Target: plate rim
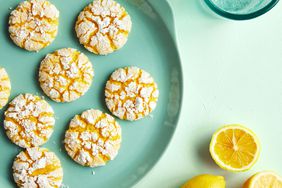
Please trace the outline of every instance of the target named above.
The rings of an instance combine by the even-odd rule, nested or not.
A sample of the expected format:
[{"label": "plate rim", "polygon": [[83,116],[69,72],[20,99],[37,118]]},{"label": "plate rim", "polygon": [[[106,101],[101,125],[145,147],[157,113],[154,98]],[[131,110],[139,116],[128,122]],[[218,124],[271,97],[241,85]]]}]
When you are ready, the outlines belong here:
[{"label": "plate rim", "polygon": [[[148,169],[144,174],[139,177],[137,181],[135,181],[132,185],[132,187],[135,187],[140,182],[145,180],[145,178],[149,175],[152,170],[156,168],[157,165],[164,156],[164,155],[168,149],[175,135],[176,130],[178,126],[179,122],[182,112],[183,103],[184,89],[184,79],[182,62],[181,57],[179,51],[177,34],[176,32],[175,17],[173,9],[171,3],[167,0],[159,0],[163,3],[166,3],[168,8],[169,8],[171,19],[166,19],[171,21],[169,22],[165,22],[164,18],[160,15],[163,22],[164,22],[165,26],[169,33],[172,39],[175,46],[176,53],[179,60],[179,67],[180,87],[179,100],[179,104],[180,104],[178,112],[176,116],[175,126],[174,127],[171,134],[165,147],[153,164]],[[151,1],[154,1],[152,0],[145,0],[148,1],[151,5]],[[168,15],[169,14],[165,14],[162,16],[167,17]],[[160,14],[160,12],[156,10],[157,13]]]}]

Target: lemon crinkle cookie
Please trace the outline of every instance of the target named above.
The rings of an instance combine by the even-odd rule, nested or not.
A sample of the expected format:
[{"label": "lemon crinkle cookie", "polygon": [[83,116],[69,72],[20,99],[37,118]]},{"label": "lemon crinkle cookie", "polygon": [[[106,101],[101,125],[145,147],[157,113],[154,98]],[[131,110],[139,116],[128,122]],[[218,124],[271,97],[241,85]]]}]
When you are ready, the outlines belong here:
[{"label": "lemon crinkle cookie", "polygon": [[122,6],[113,0],[94,0],[91,4],[84,8],[78,17],[75,27],[76,32],[80,42],[87,49],[95,54],[106,55],[115,51],[123,47],[127,41],[129,33],[131,30],[132,24],[130,16]]},{"label": "lemon crinkle cookie", "polygon": [[92,65],[88,58],[82,53],[74,49],[69,48],[66,48],[55,51],[53,54],[48,54],[45,58],[41,63],[39,73],[39,79],[40,85],[46,95],[56,102],[70,102],[75,100],[82,96],[87,92],[91,85],[93,79],[94,73]]},{"label": "lemon crinkle cookie", "polygon": [[107,81],[105,90],[106,104],[108,108],[113,114],[121,119],[133,121],[144,117],[150,114],[155,108],[157,104],[159,93],[157,86],[150,74],[143,70],[139,68],[135,67],[126,67],[124,68],[120,68],[113,72],[109,80]]},{"label": "lemon crinkle cookie", "polygon": [[55,123],[54,112],[51,106],[44,100],[37,96],[30,94],[22,94],[17,96],[14,100],[10,102],[8,108],[5,113],[4,127],[7,135],[12,142],[21,147],[26,148],[43,145],[50,137],[53,131],[53,128]]},{"label": "lemon crinkle cookie", "polygon": [[18,187],[23,188],[40,188],[38,187],[58,188],[61,186],[63,178],[63,170],[60,161],[57,156],[53,153],[44,148],[32,147],[34,148],[29,148],[24,151],[20,152],[16,157],[14,161],[12,169],[13,171],[13,177]]},{"label": "lemon crinkle cookie", "polygon": [[48,46],[54,40],[56,36],[58,31],[59,17],[59,12],[55,6],[48,1],[44,0],[27,0],[22,2],[17,6],[15,10],[12,11],[9,20],[9,30],[10,36],[16,45],[29,51],[38,51]]},{"label": "lemon crinkle cookie", "polygon": [[1,67],[0,68],[0,109],[1,109],[7,104],[11,91],[11,85],[9,77],[5,69]]},{"label": "lemon crinkle cookie", "polygon": [[119,125],[113,117],[98,110],[91,109],[84,112],[80,115],[76,115],[71,121],[68,130],[66,131],[64,143],[65,143],[65,147],[70,157],[78,163],[84,166],[96,167],[105,165],[109,160],[113,160],[116,156],[120,147],[121,141],[121,129]]}]

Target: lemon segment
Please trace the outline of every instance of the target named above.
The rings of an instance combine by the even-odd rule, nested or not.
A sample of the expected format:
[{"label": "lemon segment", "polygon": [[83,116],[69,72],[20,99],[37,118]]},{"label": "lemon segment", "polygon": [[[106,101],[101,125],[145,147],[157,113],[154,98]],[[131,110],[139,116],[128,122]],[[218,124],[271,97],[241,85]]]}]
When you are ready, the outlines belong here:
[{"label": "lemon segment", "polygon": [[225,188],[225,181],[224,177],[220,176],[216,176],[207,174],[202,174],[204,175],[199,175],[194,177],[186,182],[181,188]]},{"label": "lemon segment", "polygon": [[273,172],[268,171],[264,171],[256,174],[250,177],[245,183],[243,187],[244,188],[282,188],[282,177],[277,174]]},{"label": "lemon segment", "polygon": [[259,141],[256,135],[252,131],[247,128],[240,125],[229,125],[225,126],[214,133],[210,145],[210,152],[212,157],[217,164],[223,169],[236,172],[245,171],[251,168],[255,164],[259,157],[260,151],[260,146]]}]

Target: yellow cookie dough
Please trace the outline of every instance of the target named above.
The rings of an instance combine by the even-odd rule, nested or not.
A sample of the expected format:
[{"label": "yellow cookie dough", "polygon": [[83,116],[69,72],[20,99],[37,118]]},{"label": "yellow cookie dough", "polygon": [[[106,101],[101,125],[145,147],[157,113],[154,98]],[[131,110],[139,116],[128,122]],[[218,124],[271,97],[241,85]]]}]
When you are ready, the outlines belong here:
[{"label": "yellow cookie dough", "polygon": [[19,188],[58,188],[61,186],[63,178],[63,170],[60,161],[57,156],[53,153],[44,148],[32,147],[34,148],[29,148],[21,152],[17,155],[15,159],[12,167],[14,180]]},{"label": "yellow cookie dough", "polygon": [[56,36],[58,31],[59,17],[59,12],[55,6],[48,1],[44,0],[27,0],[22,2],[17,6],[15,10],[12,11],[9,20],[9,30],[10,36],[13,41],[16,45],[29,51],[38,51],[48,46],[54,40]]},{"label": "yellow cookie dough", "polygon": [[121,141],[121,129],[119,125],[113,117],[98,110],[91,109],[84,112],[80,115],[76,115],[70,122],[69,128],[66,132],[64,141],[66,150],[72,159],[78,163],[84,166],[96,167],[105,165],[109,160],[113,160],[116,156],[120,147]]},{"label": "yellow cookie dough", "polygon": [[106,55],[115,51],[123,47],[127,41],[129,32],[131,31],[132,24],[131,19],[124,7],[119,4],[113,0],[95,0],[84,9],[80,14],[75,25],[75,29],[80,42],[87,49],[91,52],[102,55]]},{"label": "yellow cookie dough", "polygon": [[2,109],[7,103],[10,95],[11,89],[11,85],[9,77],[7,73],[4,68],[0,67],[0,109]]},{"label": "yellow cookie dough", "polygon": [[40,85],[46,95],[56,102],[70,102],[75,100],[82,96],[87,92],[91,85],[94,74],[93,68],[91,63],[87,57],[82,53],[74,49],[69,48],[65,48],[56,51],[52,54],[48,54],[42,62],[39,71],[39,79]]},{"label": "yellow cookie dough", "polygon": [[157,86],[150,74],[143,70],[139,68],[135,67],[126,67],[124,68],[120,68],[113,72],[110,78],[107,82],[105,90],[106,104],[108,108],[113,114],[121,119],[133,121],[144,117],[150,114],[155,108],[157,104],[159,93]]},{"label": "yellow cookie dough", "polygon": [[53,128],[55,123],[54,112],[51,106],[44,100],[37,96],[30,94],[21,94],[11,101],[5,113],[4,127],[7,135],[12,142],[20,147],[27,148],[41,145],[47,142],[53,131]]}]

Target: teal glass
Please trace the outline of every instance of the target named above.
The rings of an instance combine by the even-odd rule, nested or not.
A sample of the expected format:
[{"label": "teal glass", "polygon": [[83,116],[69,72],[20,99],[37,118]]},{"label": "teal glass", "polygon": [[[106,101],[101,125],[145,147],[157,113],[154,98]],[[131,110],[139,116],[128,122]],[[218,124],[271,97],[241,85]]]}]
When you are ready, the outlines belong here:
[{"label": "teal glass", "polygon": [[214,11],[217,14],[226,18],[236,20],[246,20],[255,18],[262,15],[272,9],[279,1],[280,0],[204,0],[210,9]]}]

